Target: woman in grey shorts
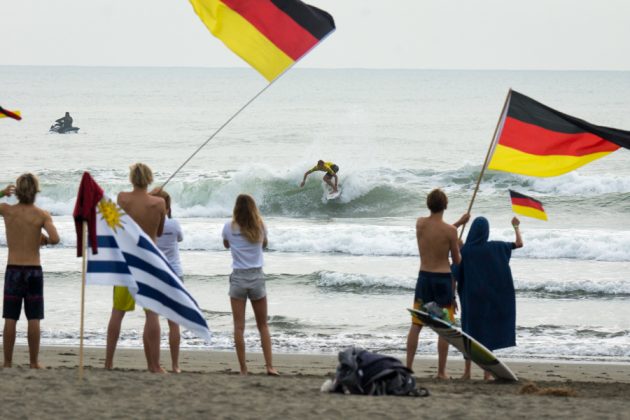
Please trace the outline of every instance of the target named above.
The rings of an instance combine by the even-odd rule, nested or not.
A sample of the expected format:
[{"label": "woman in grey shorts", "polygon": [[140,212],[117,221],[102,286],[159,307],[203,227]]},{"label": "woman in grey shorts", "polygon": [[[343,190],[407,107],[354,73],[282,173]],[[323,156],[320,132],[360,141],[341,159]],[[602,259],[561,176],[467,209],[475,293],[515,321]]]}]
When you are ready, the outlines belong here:
[{"label": "woman in grey shorts", "polygon": [[246,304],[248,297],[251,302],[260,336],[266,366],[267,374],[272,375],[278,375],[272,364],[271,340],[267,320],[267,304],[264,274],[262,270],[263,262],[263,250],[267,245],[267,231],[253,198],[248,195],[242,194],[237,197],[231,221],[225,223],[222,234],[224,247],[231,250],[233,271],[230,277],[230,286],[229,290],[234,324],[234,340],[241,374],[246,376],[247,372],[244,337]]}]

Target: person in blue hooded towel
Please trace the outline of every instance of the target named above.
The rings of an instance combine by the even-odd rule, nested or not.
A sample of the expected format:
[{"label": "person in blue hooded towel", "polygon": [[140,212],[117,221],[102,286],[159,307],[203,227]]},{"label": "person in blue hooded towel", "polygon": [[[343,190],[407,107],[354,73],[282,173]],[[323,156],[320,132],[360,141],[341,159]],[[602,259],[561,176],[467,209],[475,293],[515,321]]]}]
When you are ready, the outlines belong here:
[{"label": "person in blue hooded towel", "polygon": [[[489,223],[485,217],[477,217],[473,222],[465,244],[461,249],[462,263],[454,270],[458,279],[457,286],[461,304],[461,318],[462,330],[480,342],[491,351],[516,345],[515,334],[516,313],[515,294],[512,275],[509,263],[513,249],[521,248],[523,244],[519,228],[520,222],[515,216],[511,221],[515,231],[515,242],[489,241]],[[471,362],[467,359],[463,379],[471,379]],[[490,373],[484,371],[484,379],[490,379]]]}]

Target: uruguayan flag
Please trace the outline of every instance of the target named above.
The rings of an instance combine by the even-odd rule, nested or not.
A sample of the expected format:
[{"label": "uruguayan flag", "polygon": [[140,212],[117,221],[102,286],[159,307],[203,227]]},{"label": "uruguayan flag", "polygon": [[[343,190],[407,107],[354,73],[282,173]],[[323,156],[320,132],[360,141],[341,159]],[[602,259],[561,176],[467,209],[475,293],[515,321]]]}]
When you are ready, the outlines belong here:
[{"label": "uruguayan flag", "polygon": [[126,286],[138,305],[157,313],[196,333],[209,342],[210,338],[210,331],[199,307],[172,268],[161,251],[157,248],[148,235],[114,202],[104,195],[97,206],[96,226],[98,253],[94,254],[90,248],[88,254],[87,275],[86,280],[87,284],[118,286]]}]

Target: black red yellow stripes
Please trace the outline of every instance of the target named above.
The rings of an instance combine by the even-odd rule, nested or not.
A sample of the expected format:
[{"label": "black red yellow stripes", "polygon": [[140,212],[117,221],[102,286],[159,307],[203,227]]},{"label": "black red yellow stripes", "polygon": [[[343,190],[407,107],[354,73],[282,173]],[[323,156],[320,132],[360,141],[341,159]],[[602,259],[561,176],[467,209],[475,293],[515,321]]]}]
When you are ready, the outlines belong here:
[{"label": "black red yellow stripes", "polygon": [[598,126],[557,111],[513,90],[508,98],[509,102],[492,158],[488,166],[491,169],[542,177],[559,175],[568,172],[615,151],[621,147],[630,148],[630,132],[611,128]]},{"label": "black red yellow stripes", "polygon": [[327,35],[335,29],[334,19],[326,12],[297,0],[189,0],[196,12],[211,32],[242,58],[269,80],[273,80],[303,56]]},{"label": "black red yellow stripes", "polygon": [[20,111],[10,111],[5,109],[0,106],[0,118],[12,118],[16,120],[20,120],[22,119]]},{"label": "black red yellow stripes", "polygon": [[547,216],[541,202],[533,198],[517,192],[512,190],[509,190],[512,206],[514,212],[519,214],[543,220],[547,220]]}]

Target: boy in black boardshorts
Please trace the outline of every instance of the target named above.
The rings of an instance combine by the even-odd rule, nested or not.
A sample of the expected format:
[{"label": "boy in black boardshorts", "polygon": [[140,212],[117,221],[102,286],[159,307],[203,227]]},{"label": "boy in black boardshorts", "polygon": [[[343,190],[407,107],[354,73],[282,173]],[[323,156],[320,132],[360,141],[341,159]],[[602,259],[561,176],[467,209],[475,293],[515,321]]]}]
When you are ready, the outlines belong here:
[{"label": "boy in black boardshorts", "polygon": [[[427,206],[430,211],[430,216],[418,218],[416,224],[416,234],[420,258],[420,270],[414,296],[414,308],[421,309],[424,304],[434,302],[443,308],[448,310],[449,318],[453,320],[455,308],[455,282],[451,275],[449,254],[454,264],[459,264],[461,259],[459,242],[457,236],[457,228],[467,222],[470,218],[470,214],[465,214],[453,225],[448,224],[443,221],[443,216],[448,204],[448,200],[444,192],[439,189],[435,189],[428,194],[427,201]],[[407,339],[407,368],[412,369],[418,342],[419,334],[423,326],[419,319],[412,317],[412,322]],[[438,379],[447,379],[446,368],[446,362],[448,351],[448,342],[440,337],[438,341]]]},{"label": "boy in black boardshorts", "polygon": [[[3,335],[4,367],[11,367],[16,334],[16,325],[20,315],[23,301],[28,325],[28,336],[30,363],[30,368],[43,368],[38,359],[40,338],[40,320],[44,318],[43,295],[43,276],[40,260],[39,250],[40,246],[59,243],[59,237],[50,214],[34,205],[36,195],[39,191],[39,181],[33,174],[28,173],[20,176],[16,181],[15,192],[19,202],[14,205],[0,203],[0,215],[4,218],[8,249],[8,260],[5,275],[3,305],[3,317],[5,321]],[[48,235],[42,233],[43,228]]]}]

